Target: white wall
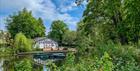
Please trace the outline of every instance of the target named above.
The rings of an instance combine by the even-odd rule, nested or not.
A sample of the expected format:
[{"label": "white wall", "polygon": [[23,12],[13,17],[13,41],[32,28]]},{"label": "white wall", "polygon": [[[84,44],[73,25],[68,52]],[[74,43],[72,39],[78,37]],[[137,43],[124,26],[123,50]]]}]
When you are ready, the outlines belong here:
[{"label": "white wall", "polygon": [[43,43],[36,43],[34,47],[35,48],[39,47],[39,48],[43,49],[45,46],[48,47],[56,48],[58,45],[57,44],[53,44],[53,46],[50,44],[48,44],[44,45]]}]

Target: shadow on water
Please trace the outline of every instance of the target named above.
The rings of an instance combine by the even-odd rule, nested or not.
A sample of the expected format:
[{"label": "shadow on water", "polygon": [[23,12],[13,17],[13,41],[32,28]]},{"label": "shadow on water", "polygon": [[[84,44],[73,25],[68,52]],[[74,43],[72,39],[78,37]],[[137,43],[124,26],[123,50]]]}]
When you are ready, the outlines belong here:
[{"label": "shadow on water", "polygon": [[3,57],[0,57],[0,71],[19,71],[17,70],[25,71],[23,70],[32,71],[49,71],[49,69],[46,65],[48,61],[52,61],[53,62],[57,65],[58,65],[58,66],[62,64],[64,57],[65,59],[65,54],[61,53],[39,53],[41,54],[26,55],[21,55],[11,56],[5,57],[7,56]]}]

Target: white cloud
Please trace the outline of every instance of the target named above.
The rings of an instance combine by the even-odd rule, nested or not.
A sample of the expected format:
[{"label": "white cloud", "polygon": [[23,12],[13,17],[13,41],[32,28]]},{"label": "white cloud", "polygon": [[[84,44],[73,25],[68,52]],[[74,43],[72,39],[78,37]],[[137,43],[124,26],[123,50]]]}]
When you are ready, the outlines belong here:
[{"label": "white cloud", "polygon": [[[13,9],[15,9],[17,11],[23,9],[24,7],[28,9],[29,11],[30,9],[35,17],[39,17],[43,18],[44,21],[47,20],[51,21],[56,20],[62,20],[67,23],[68,23],[69,26],[76,26],[77,21],[78,23],[78,18],[74,17],[73,17],[67,13],[63,13],[63,14],[58,11],[57,8],[54,3],[50,0],[0,0],[0,10]],[[64,12],[69,11],[67,10],[72,10],[73,6],[76,6],[74,5],[76,4],[72,3],[68,6],[64,7],[64,5],[61,5],[61,7],[59,9]],[[3,20],[1,19],[0,19],[1,22]]]},{"label": "white cloud", "polygon": [[71,1],[68,2],[70,2],[69,5],[65,5],[65,1],[63,2],[62,3],[60,6],[61,7],[57,9],[61,11],[59,12],[64,12],[65,14],[65,12],[73,10],[77,8],[75,2]]}]

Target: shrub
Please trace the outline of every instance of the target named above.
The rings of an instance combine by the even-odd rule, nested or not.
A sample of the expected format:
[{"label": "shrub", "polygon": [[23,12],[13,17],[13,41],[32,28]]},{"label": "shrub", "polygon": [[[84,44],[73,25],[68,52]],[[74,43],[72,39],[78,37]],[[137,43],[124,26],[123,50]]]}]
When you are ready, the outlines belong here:
[{"label": "shrub", "polygon": [[0,56],[3,56],[12,55],[13,51],[11,48],[7,47],[1,47],[0,50]]},{"label": "shrub", "polygon": [[26,36],[23,35],[25,34],[19,33],[15,36],[15,40],[14,45],[16,48],[17,53],[18,52],[22,52],[31,51],[32,50],[31,47],[32,49],[32,44],[31,40],[27,39]]},{"label": "shrub", "polygon": [[57,67],[57,70],[60,71],[58,70],[63,71],[112,71],[113,69],[113,65],[112,60],[108,53],[105,52],[103,56],[100,58],[99,58],[95,56],[94,58],[90,57],[84,58],[86,57],[80,57],[80,60],[77,62],[75,62],[75,57],[73,53],[68,53],[65,61],[63,65],[64,66]]},{"label": "shrub", "polygon": [[15,63],[15,71],[32,71],[32,65],[30,61],[31,60],[25,59],[21,60],[23,61],[19,61]]},{"label": "shrub", "polygon": [[129,45],[125,45],[115,44],[111,42],[107,43],[109,44],[101,44],[99,45],[95,48],[94,49],[92,53],[95,55],[98,55],[96,56],[101,57],[103,54],[103,52],[106,52],[111,56],[113,63],[114,66],[113,71],[132,71],[132,70],[136,71],[140,69],[139,64],[138,66],[139,61],[138,63],[139,59],[139,55],[140,53],[139,51],[140,49],[136,48],[135,46]]},{"label": "shrub", "polygon": [[121,56],[119,59],[118,57],[116,61],[118,62],[114,64],[116,65],[115,66],[113,71],[139,71],[140,69],[139,65],[138,64],[134,59],[130,60],[125,61],[127,60],[123,60],[123,58]]},{"label": "shrub", "polygon": [[138,48],[140,48],[140,39],[138,42]]}]

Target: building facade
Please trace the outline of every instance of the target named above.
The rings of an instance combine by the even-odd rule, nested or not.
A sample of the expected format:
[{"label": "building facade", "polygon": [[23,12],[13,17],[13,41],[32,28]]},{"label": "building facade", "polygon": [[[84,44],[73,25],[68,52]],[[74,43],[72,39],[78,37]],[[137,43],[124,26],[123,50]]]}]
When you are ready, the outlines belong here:
[{"label": "building facade", "polygon": [[58,43],[52,40],[45,37],[41,37],[43,38],[38,38],[34,39],[35,41],[35,43],[34,48],[47,49],[51,48],[54,49],[58,48]]}]

